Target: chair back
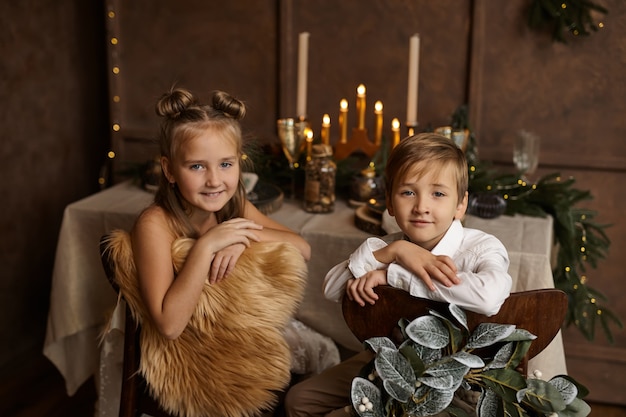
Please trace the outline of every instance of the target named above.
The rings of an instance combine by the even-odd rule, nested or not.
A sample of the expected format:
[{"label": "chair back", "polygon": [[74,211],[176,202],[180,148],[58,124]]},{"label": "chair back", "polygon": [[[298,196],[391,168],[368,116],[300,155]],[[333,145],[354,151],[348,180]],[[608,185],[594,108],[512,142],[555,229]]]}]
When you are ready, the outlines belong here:
[{"label": "chair back", "polygon": [[[540,289],[513,293],[507,298],[497,314],[491,317],[465,310],[470,333],[481,323],[511,324],[528,331],[537,336],[528,350],[525,362],[544,350],[557,334],[563,323],[567,309],[567,296],[563,291],[555,289]],[[429,314],[429,310],[435,310],[447,316],[448,307],[447,303],[411,296],[408,292],[389,286],[380,286],[375,289],[379,297],[375,304],[362,307],[344,295],[342,308],[345,321],[358,340],[363,341],[373,337],[391,337],[401,318],[410,320]]]},{"label": "chair back", "polygon": [[[122,385],[120,401],[119,417],[138,417],[145,414],[155,417],[174,417],[173,415],[163,410],[158,403],[147,391],[147,386],[145,380],[138,372],[140,361],[140,351],[139,342],[141,329],[132,316],[130,308],[126,304],[125,313],[124,348],[122,375]],[[103,235],[99,244],[101,260],[106,277],[113,288],[119,295],[120,288],[115,279],[115,266],[108,247],[109,235]]]}]

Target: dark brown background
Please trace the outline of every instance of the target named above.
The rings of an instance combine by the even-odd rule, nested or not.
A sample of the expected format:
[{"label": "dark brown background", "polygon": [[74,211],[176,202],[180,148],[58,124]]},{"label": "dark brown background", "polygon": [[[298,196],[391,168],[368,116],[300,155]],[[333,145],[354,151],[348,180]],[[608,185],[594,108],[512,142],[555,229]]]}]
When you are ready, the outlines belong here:
[{"label": "dark brown background", "polygon": [[[528,30],[525,13],[531,1],[387,0],[349,1],[242,0],[233,2],[117,0],[103,2],[75,0],[0,2],[0,92],[3,102],[0,154],[2,208],[0,250],[2,276],[0,290],[0,368],[42,350],[56,241],[65,205],[98,190],[97,178],[111,146],[117,153],[116,164],[150,158],[153,152],[145,142],[155,135],[154,100],[173,84],[187,87],[206,97],[211,89],[224,89],[247,102],[246,132],[262,142],[276,143],[275,122],[278,117],[295,116],[297,36],[301,31],[310,31],[308,110],[314,129],[319,129],[322,113],[329,113],[335,122],[341,97],[350,100],[352,123],[356,87],[362,82],[367,88],[368,128],[373,131],[373,101],[382,100],[385,106],[385,135],[389,135],[390,117],[405,119],[409,36],[419,32],[421,40],[418,118],[422,127],[448,124],[451,113],[461,104],[468,103],[481,157],[510,170],[513,134],[520,129],[532,130],[542,138],[539,174],[554,172],[575,176],[577,188],[591,190],[594,199],[584,205],[599,212],[598,221],[614,225],[607,230],[612,242],[608,259],[587,274],[590,285],[609,296],[608,306],[626,322],[626,299],[621,258],[626,249],[626,226],[622,220],[626,174],[626,80],[623,73],[626,62],[626,8],[621,0],[597,0],[609,9],[604,29],[588,38],[570,39],[567,44],[553,43],[549,34]],[[626,334],[616,328],[613,346],[599,333],[594,342],[588,342],[573,328],[564,331],[569,373],[590,387],[592,399],[626,404]],[[112,132],[112,123],[120,123],[121,131]],[[332,142],[337,138],[336,126],[331,132]],[[115,65],[121,70],[117,76],[111,72]]]}]

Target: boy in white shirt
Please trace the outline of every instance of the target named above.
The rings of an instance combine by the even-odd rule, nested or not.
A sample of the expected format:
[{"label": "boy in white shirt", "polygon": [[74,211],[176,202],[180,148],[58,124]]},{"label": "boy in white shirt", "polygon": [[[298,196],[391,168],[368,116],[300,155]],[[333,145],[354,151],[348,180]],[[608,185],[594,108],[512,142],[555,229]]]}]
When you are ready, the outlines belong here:
[{"label": "boy in white shirt", "polygon": [[[464,228],[460,221],[465,214],[468,200],[468,181],[467,164],[464,154],[451,140],[433,133],[423,133],[403,139],[392,151],[385,167],[386,202],[389,215],[394,216],[401,231],[383,238],[369,238],[345,261],[332,268],[325,278],[323,291],[327,298],[339,302],[345,294],[360,305],[374,304],[378,298],[374,288],[380,285],[389,285],[406,290],[412,295],[455,304],[465,309],[487,315],[495,315],[511,291],[512,280],[508,273],[509,261],[506,249],[498,239],[481,231]],[[365,351],[316,376],[303,381],[290,389],[285,400],[286,417],[341,415],[350,414],[350,383],[363,366],[372,359],[373,353]]]}]

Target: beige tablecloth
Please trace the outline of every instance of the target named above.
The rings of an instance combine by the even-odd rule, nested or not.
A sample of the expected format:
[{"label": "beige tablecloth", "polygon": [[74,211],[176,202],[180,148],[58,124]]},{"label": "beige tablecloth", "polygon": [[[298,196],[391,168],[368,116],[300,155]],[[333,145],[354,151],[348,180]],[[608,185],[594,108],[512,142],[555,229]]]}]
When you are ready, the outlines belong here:
[{"label": "beige tablecloth", "polygon": [[[69,205],[65,210],[58,243],[53,273],[49,316],[43,352],[57,367],[65,379],[67,392],[71,395],[92,375],[97,375],[96,383],[110,386],[110,380],[119,380],[119,371],[114,367],[107,367],[105,363],[121,361],[121,333],[109,332],[106,343],[100,346],[99,341],[106,318],[116,306],[117,299],[104,274],[99,255],[98,242],[102,235],[115,228],[130,230],[137,214],[152,201],[153,195],[127,182],[115,186]],[[280,209],[270,216],[298,232],[310,243],[312,250],[306,294],[297,316],[301,322],[352,350],[359,350],[362,346],[351,333],[343,320],[340,305],[326,300],[321,291],[322,280],[330,268],[345,259],[369,235],[354,226],[354,211],[339,200],[333,213],[316,215],[304,212],[298,202],[285,201]],[[491,220],[468,216],[465,221],[466,226],[484,230],[497,236],[505,244],[511,259],[510,273],[514,280],[514,291],[549,287],[553,287],[550,260],[552,244],[552,219],[521,216],[504,216]],[[552,344],[530,364],[530,370],[540,368],[545,377],[566,372],[561,335],[559,334]],[[101,408],[115,408],[116,402],[100,395]]]}]

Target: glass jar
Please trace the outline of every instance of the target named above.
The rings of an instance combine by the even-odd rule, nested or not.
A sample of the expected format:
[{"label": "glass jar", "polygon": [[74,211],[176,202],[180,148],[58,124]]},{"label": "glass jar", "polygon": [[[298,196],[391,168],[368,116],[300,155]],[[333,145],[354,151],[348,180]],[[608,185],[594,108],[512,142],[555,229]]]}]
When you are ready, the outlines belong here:
[{"label": "glass jar", "polygon": [[305,165],[305,174],[304,210],[313,213],[329,213],[334,210],[335,194],[336,164],[332,158],[332,149],[330,145],[320,144],[312,145],[311,159]]},{"label": "glass jar", "polygon": [[376,176],[376,172],[373,167],[369,167],[361,171],[360,175],[354,177],[351,184],[351,193],[350,191],[351,203],[357,204],[370,202],[372,199],[377,200],[384,200],[385,196],[383,176]]}]

